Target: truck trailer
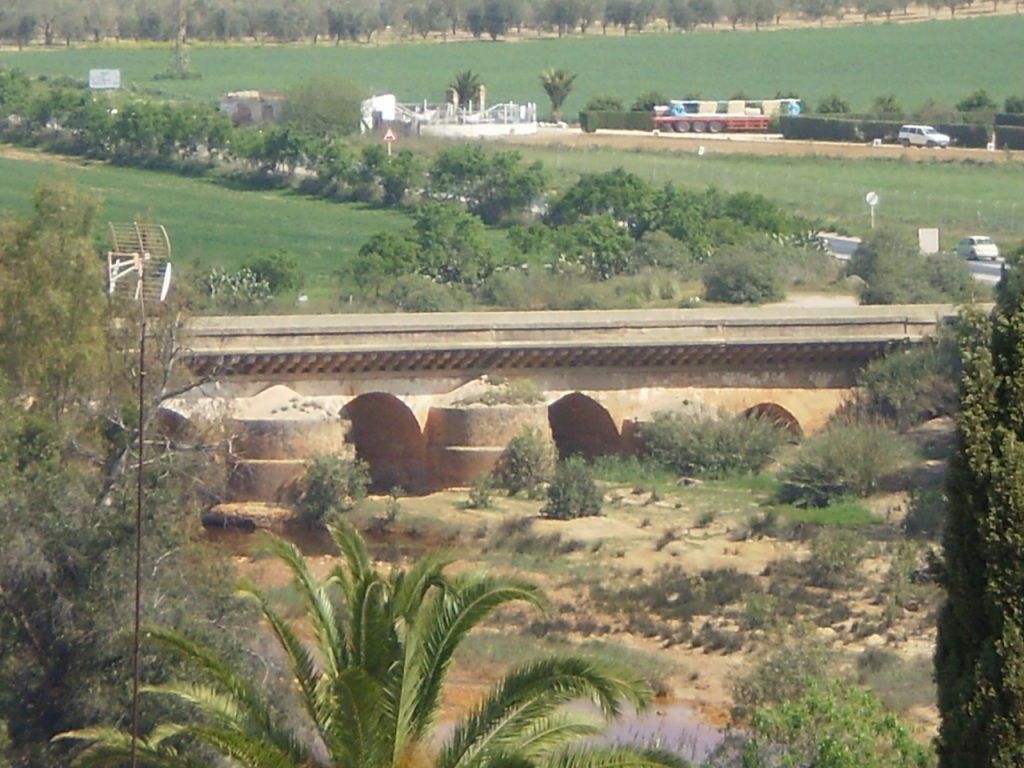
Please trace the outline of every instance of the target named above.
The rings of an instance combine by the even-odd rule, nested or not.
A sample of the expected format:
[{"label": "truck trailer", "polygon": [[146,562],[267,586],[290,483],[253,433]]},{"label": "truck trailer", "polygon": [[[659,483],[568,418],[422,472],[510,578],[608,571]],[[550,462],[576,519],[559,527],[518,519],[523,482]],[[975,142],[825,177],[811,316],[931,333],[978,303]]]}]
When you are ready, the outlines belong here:
[{"label": "truck trailer", "polygon": [[772,99],[755,101],[739,100],[717,101],[695,100],[674,100],[668,105],[655,107],[652,116],[652,130],[672,130],[679,133],[692,132],[696,133],[745,132],[766,132],[773,117],[779,114],[799,114],[802,108],[798,99]]}]

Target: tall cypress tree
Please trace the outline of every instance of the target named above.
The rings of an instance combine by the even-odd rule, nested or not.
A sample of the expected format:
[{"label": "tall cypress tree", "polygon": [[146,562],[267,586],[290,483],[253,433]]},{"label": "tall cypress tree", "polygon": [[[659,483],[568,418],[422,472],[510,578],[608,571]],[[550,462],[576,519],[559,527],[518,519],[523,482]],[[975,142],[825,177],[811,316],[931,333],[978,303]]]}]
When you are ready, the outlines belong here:
[{"label": "tall cypress tree", "polygon": [[974,314],[966,318],[962,342],[963,373],[957,450],[952,463],[949,484],[950,513],[944,540],[944,585],[948,598],[941,612],[935,660],[941,725],[938,740],[941,768],[1019,768],[1024,765],[1024,292],[1004,288],[999,304],[990,317]]}]

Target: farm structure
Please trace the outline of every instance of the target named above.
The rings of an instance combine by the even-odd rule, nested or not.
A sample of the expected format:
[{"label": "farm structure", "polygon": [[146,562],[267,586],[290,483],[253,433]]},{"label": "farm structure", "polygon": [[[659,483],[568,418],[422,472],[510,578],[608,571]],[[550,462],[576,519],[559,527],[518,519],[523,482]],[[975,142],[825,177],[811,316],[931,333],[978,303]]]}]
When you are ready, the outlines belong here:
[{"label": "farm structure", "polygon": [[673,130],[677,132],[713,133],[726,132],[763,132],[768,130],[773,117],[779,114],[799,114],[802,108],[798,99],[770,99],[755,101],[735,99],[725,101],[703,100],[675,100],[664,106],[656,106],[652,115],[652,129],[657,130]]}]

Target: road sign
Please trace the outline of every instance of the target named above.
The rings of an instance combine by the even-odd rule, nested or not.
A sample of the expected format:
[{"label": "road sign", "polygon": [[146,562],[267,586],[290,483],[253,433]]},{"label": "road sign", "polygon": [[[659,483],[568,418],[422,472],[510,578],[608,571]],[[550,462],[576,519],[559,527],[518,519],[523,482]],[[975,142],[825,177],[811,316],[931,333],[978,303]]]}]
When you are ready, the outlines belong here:
[{"label": "road sign", "polygon": [[397,137],[392,128],[388,127],[383,136],[383,141],[388,142],[393,142],[397,140]]},{"label": "road sign", "polygon": [[869,191],[865,196],[865,202],[869,205],[870,215],[871,229],[874,229],[875,225],[875,209],[879,201],[879,195],[874,191]]}]

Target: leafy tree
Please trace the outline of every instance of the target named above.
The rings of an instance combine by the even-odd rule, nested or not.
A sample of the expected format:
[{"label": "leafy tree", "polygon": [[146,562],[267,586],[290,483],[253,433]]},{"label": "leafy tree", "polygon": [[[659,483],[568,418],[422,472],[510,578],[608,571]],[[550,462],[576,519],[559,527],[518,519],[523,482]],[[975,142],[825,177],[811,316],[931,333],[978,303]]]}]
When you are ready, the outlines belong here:
[{"label": "leafy tree", "polygon": [[1010,96],[1005,100],[1004,107],[1004,112],[1012,114],[1019,114],[1024,113],[1024,96]]},{"label": "leafy tree", "polygon": [[606,280],[612,277],[632,271],[631,256],[633,241],[626,229],[608,215],[590,217],[558,229],[552,239],[560,257],[571,263],[579,264],[590,274],[600,280]]},{"label": "leafy tree", "polygon": [[360,117],[360,104],[364,97],[362,90],[353,83],[337,75],[321,75],[289,89],[287,93],[287,115],[289,120],[306,133],[318,136],[335,135],[346,135],[358,129]]},{"label": "leafy tree", "polygon": [[562,37],[578,23],[583,14],[583,8],[580,0],[548,0],[540,10],[540,21],[552,25],[557,31],[558,37]]},{"label": "leafy tree", "polygon": [[915,742],[906,727],[893,715],[884,711],[878,698],[868,690],[840,680],[815,679],[808,681],[805,691],[799,698],[760,708],[748,724],[754,736],[743,750],[743,765],[747,768],[768,768],[779,765],[796,766],[812,765],[816,768],[926,768],[931,762],[929,751]]},{"label": "leafy tree", "polygon": [[633,236],[640,236],[646,228],[646,221],[650,218],[653,192],[649,185],[637,176],[622,169],[618,168],[604,173],[585,174],[549,206],[547,220],[549,224],[556,226],[574,223],[585,217],[607,215],[619,222],[624,222]]},{"label": "leafy tree", "polygon": [[817,112],[823,114],[842,114],[850,112],[850,105],[846,100],[835,94],[831,94],[821,99],[817,106]]},{"label": "leafy tree", "polygon": [[941,579],[947,598],[940,614],[935,665],[941,723],[938,739],[941,768],[972,766],[987,768],[1018,765],[1024,763],[1024,742],[1019,724],[1024,716],[1024,676],[1020,673],[1024,652],[1024,566],[1020,556],[1020,542],[1024,533],[1021,490],[1024,465],[1021,454],[1022,421],[1021,350],[1024,346],[1024,311],[1021,292],[1002,287],[993,315],[966,314],[962,340],[961,410],[958,417],[957,442],[948,485],[949,515],[943,539],[944,558]]},{"label": "leafy tree", "polygon": [[957,111],[965,113],[976,112],[995,112],[998,108],[996,102],[990,98],[985,89],[979,89],[974,91],[956,104]]},{"label": "leafy tree", "polygon": [[82,398],[92,397],[94,388],[107,374],[107,308],[103,299],[102,271],[98,267],[92,236],[99,201],[63,182],[41,184],[34,194],[34,214],[27,221],[6,220],[0,224],[0,372],[17,392],[37,400],[40,407],[57,416]]},{"label": "leafy tree", "polygon": [[[324,581],[315,577],[298,548],[282,539],[267,537],[267,547],[289,570],[303,607],[306,630],[301,634],[276,610],[268,596],[249,584],[242,589],[260,610],[287,661],[290,680],[287,693],[298,698],[295,724],[274,714],[281,693],[258,690],[244,673],[196,640],[171,630],[152,628],[149,633],[156,642],[187,660],[211,680],[206,686],[170,683],[148,689],[192,705],[198,715],[189,721],[161,724],[142,742],[142,760],[162,765],[195,765],[196,757],[178,747],[178,736],[188,736],[241,766],[306,766],[322,763],[378,768],[413,765],[429,759],[435,724],[451,659],[468,633],[501,606],[514,602],[540,603],[536,588],[521,582],[468,573],[450,577],[445,571],[448,561],[434,554],[410,568],[381,575],[374,567],[363,539],[349,526],[336,525],[330,529],[344,560]],[[613,668],[576,657],[546,658],[514,669],[453,729],[432,761],[439,768],[506,765],[683,766],[682,760],[655,751],[570,746],[581,737],[598,731],[590,719],[559,708],[579,696],[591,699],[605,717],[615,717],[622,701],[642,706],[648,694],[645,685]],[[127,733],[92,727],[66,735],[92,741],[82,758],[85,765],[104,763],[127,754]]]},{"label": "leafy tree", "polygon": [[552,106],[552,121],[558,123],[561,119],[561,110],[564,103],[572,89],[573,84],[577,76],[564,69],[549,68],[540,73],[540,79],[543,89],[548,96]]},{"label": "leafy tree", "polygon": [[547,176],[540,161],[525,164],[519,152],[511,151],[489,153],[479,146],[464,144],[444,149],[436,157],[429,171],[429,185],[432,196],[439,199],[464,201],[471,212],[477,214],[486,224],[496,224],[523,212],[541,193],[547,181]]}]

